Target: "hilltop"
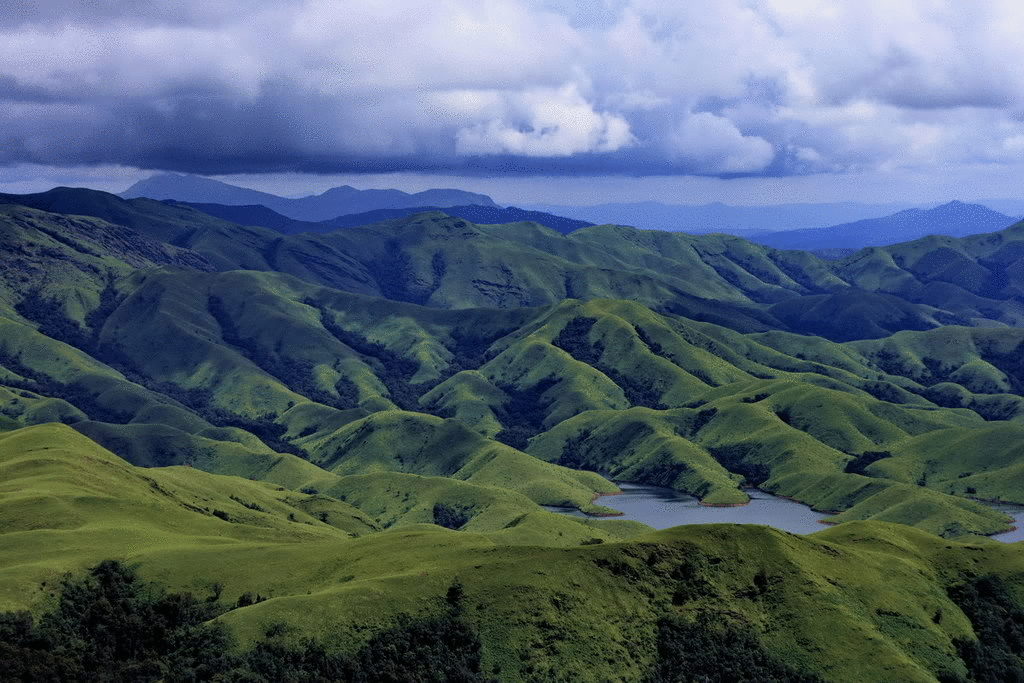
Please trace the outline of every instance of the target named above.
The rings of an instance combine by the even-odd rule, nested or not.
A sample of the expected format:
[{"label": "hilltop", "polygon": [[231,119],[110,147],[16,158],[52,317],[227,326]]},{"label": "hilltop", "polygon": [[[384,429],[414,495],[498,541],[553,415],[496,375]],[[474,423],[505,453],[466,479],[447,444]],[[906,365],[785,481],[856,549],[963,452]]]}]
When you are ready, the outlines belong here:
[{"label": "hilltop", "polygon": [[[760,662],[781,661],[826,680],[957,680],[981,666],[966,644],[986,627],[974,618],[976,582],[993,577],[1008,587],[998,600],[1013,604],[1020,589],[1020,552],[980,537],[1005,529],[1010,520],[974,498],[1024,502],[1024,328],[1021,308],[1022,225],[967,238],[935,237],[863,250],[838,261],[760,246],[736,237],[670,234],[609,225],[584,227],[566,236],[531,221],[486,226],[436,211],[320,234],[287,234],[225,220],[183,205],[59,187],[45,194],[0,196],[0,546],[3,606],[42,610],[59,575],[114,558],[136,564],[145,578],[205,596],[218,583],[223,622],[243,649],[263,641],[291,648],[313,634],[350,653],[401,621],[399,615],[438,616],[454,582],[463,590],[463,621],[480,635],[483,670],[505,680],[554,678],[644,680],[688,651],[701,623]],[[749,484],[831,513],[838,526],[804,538],[758,527],[711,526],[654,532],[636,523],[553,514],[544,505],[608,514],[598,496],[617,488],[597,471],[617,480],[668,486],[711,504],[743,504]],[[246,591],[271,599],[240,606]]]}]

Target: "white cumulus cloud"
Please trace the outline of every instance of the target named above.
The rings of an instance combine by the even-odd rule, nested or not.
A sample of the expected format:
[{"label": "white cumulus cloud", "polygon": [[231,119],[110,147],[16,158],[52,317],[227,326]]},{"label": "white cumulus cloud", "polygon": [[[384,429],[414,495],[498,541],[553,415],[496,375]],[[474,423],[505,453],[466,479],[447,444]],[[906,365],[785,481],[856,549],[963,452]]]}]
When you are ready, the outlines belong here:
[{"label": "white cumulus cloud", "polygon": [[671,152],[674,156],[696,165],[699,171],[710,174],[748,173],[762,170],[773,160],[775,153],[772,144],[760,137],[750,135],[744,136],[729,119],[706,112],[689,115],[675,127],[670,136]]},{"label": "white cumulus cloud", "polygon": [[[500,105],[501,111],[497,116],[460,129],[456,134],[456,152],[465,155],[511,154],[532,157],[562,157],[582,153],[599,153],[616,151],[635,143],[629,124],[621,115],[597,111],[583,97],[574,85],[570,84],[556,90],[545,89],[502,95]],[[479,106],[481,110],[494,109],[492,100]]]}]

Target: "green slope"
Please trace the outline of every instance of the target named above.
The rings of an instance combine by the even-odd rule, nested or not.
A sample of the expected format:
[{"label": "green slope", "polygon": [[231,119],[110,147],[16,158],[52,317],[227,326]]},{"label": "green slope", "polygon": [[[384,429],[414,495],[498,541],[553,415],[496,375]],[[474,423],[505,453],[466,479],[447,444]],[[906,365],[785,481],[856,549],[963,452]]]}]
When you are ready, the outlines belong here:
[{"label": "green slope", "polygon": [[1020,224],[992,234],[964,238],[930,237],[905,244],[865,249],[837,262],[825,262],[808,253],[779,251],[728,236],[643,231],[620,226],[593,226],[564,236],[532,223],[480,226],[436,212],[320,235],[282,235],[265,229],[239,226],[186,207],[143,199],[127,200],[88,190],[61,188],[36,195],[1,195],[0,200],[49,212],[56,224],[73,216],[90,216],[188,251],[185,261],[191,267],[275,271],[345,291],[444,308],[545,306],[568,298],[620,298],[747,332],[772,329],[818,334],[836,341],[881,337],[905,329],[927,330],[947,324],[1019,326],[1024,320],[1024,311],[1018,299],[1024,286]]},{"label": "green slope", "polygon": [[[246,591],[270,598],[220,616],[243,648],[276,632],[279,645],[312,636],[349,653],[404,614],[435,614],[454,581],[464,586],[463,616],[482,636],[485,669],[503,680],[643,680],[657,662],[667,623],[699,625],[724,642],[749,633],[774,657],[833,681],[966,679],[962,640],[975,636],[956,587],[994,575],[1010,587],[1009,604],[1023,596],[1021,550],[971,536],[1002,530],[1008,518],[969,498],[1024,502],[1024,352],[1021,227],[959,240],[936,238],[860,252],[838,262],[768,249],[732,237],[676,235],[597,225],[566,237],[530,223],[480,227],[436,212],[324,235],[281,235],[227,223],[183,207],[65,188],[37,196],[0,196],[0,368],[0,607],[44,609],[62,575],[110,558],[127,561],[166,586],[219,596],[227,609]],[[743,504],[749,483],[833,513],[837,526],[803,538],[760,527],[681,527],[654,534],[638,523],[550,514],[542,503],[602,512],[594,497],[615,489],[595,471],[622,480],[671,486],[711,504]]]},{"label": "green slope", "polygon": [[[161,425],[177,430],[171,439],[137,427],[94,426],[81,429],[136,463],[159,464],[194,462],[211,471],[266,476],[259,452],[289,451],[332,469],[340,451],[355,450],[343,474],[382,470],[471,478],[525,492],[536,501],[585,507],[603,484],[590,480],[582,488],[486,436],[558,463],[587,467],[636,481],[674,485],[711,503],[743,503],[742,480],[829,510],[848,510],[846,518],[878,517],[918,524],[932,531],[991,533],[1003,527],[1004,518],[916,488],[919,483],[945,494],[967,492],[926,477],[913,479],[855,465],[881,452],[911,459],[933,457],[908,439],[945,428],[965,439],[993,419],[1017,416],[1021,402],[1015,352],[1022,339],[1018,331],[949,328],[839,346],[818,339],[777,332],[750,335],[653,311],[637,303],[614,300],[568,301],[546,309],[446,311],[340,293],[278,274],[236,270],[225,274],[146,269],[123,278],[105,316],[91,316],[90,338],[77,350],[10,321],[5,349],[8,371],[34,367],[30,377],[13,378],[7,390],[24,392],[3,412],[22,424],[44,419]],[[424,448],[422,435],[442,422],[422,414],[404,417],[415,429],[385,428],[359,448],[349,445],[350,435],[369,425],[385,425],[378,413],[397,407],[454,420],[466,449]],[[912,499],[923,496],[920,507],[883,497],[867,508],[857,505],[896,484]],[[667,413],[640,429],[627,409],[633,406]],[[951,455],[944,466],[950,479],[974,475],[978,467],[960,468]],[[679,425],[684,415],[707,422],[693,432]],[[573,454],[566,443],[585,443],[586,458]],[[862,474],[893,480],[862,485]],[[442,466],[439,454],[456,458],[458,466]],[[977,495],[996,497],[985,487],[973,486]],[[948,399],[950,384],[959,391],[957,403]],[[1020,500],[1004,486],[998,496]]]},{"label": "green slope", "polygon": [[[802,538],[762,527],[721,525],[681,527],[627,541],[572,548],[506,545],[501,534],[458,532],[416,524],[353,538],[374,528],[370,519],[346,504],[242,479],[207,474],[191,468],[135,469],[66,427],[43,425],[0,436],[0,587],[0,605],[43,609],[61,575],[112,557],[137,566],[145,577],[174,589],[214,595],[230,610],[218,619],[244,644],[264,639],[271,626],[288,643],[313,635],[331,648],[351,652],[403,612],[425,616],[438,609],[453,580],[463,585],[463,615],[480,633],[486,670],[507,681],[570,676],[575,680],[641,680],[657,658],[657,623],[665,617],[751,631],[772,656],[831,681],[892,680],[935,681],[937,675],[966,671],[952,641],[973,636],[972,625],[947,591],[981,572],[1004,579],[1016,594],[1024,565],[1017,548],[987,542],[976,544],[947,541],[902,525],[858,522]],[[424,489],[368,475],[350,487],[353,493],[394,485],[424,496]],[[234,603],[246,591],[269,598],[239,609]]]}]

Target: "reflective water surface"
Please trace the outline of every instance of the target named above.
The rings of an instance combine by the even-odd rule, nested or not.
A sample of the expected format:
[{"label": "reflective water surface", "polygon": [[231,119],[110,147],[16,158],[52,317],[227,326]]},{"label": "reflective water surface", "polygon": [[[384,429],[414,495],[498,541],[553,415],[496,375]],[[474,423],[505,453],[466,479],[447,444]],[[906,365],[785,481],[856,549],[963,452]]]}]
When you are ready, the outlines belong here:
[{"label": "reflective water surface", "polygon": [[1024,540],[1024,506],[1006,503],[987,503],[987,505],[1008,515],[1014,519],[1014,525],[1018,529],[1004,533],[991,536],[994,540],[1010,543]]},{"label": "reflective water surface", "polygon": [[[754,489],[744,489],[751,500],[747,505],[735,507],[709,507],[699,505],[697,499],[668,488],[615,482],[624,491],[621,495],[602,496],[596,502],[601,505],[622,511],[624,515],[613,518],[638,521],[657,529],[686,524],[732,523],[766,525],[796,534],[809,534],[826,527],[818,521],[827,519],[831,516],[816,512],[803,504]],[[1024,506],[1006,503],[985,503],[990,507],[1005,513],[1014,519],[1015,530],[992,536],[995,540],[1010,543],[1024,540]],[[546,508],[560,513],[586,517],[583,513],[571,508]]]},{"label": "reflective water surface", "polygon": [[[616,482],[623,492],[619,495],[603,496],[596,501],[600,505],[622,511],[623,515],[614,518],[638,521],[657,529],[686,524],[733,523],[766,525],[797,534],[806,534],[826,528],[818,520],[826,519],[830,516],[815,512],[805,505],[757,490],[744,490],[751,499],[749,504],[736,507],[709,507],[699,505],[697,499],[667,488]],[[559,508],[548,508],[569,514],[583,515],[577,511]]]}]

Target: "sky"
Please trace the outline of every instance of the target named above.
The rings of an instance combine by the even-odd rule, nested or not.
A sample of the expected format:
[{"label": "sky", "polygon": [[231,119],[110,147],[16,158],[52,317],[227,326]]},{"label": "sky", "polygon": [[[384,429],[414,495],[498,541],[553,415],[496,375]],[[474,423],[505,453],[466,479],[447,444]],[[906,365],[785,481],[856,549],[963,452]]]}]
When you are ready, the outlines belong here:
[{"label": "sky", "polygon": [[501,203],[591,204],[606,201],[759,204],[841,201],[940,201],[949,199],[1018,198],[1024,160],[1024,45],[1017,34],[1024,21],[1024,3],[998,0],[692,0],[676,3],[651,0],[253,0],[245,5],[195,0],[6,0],[0,21],[0,192],[33,192],[61,184],[117,191],[158,171],[195,173],[293,197],[343,184],[416,190],[447,186],[488,193]]}]

